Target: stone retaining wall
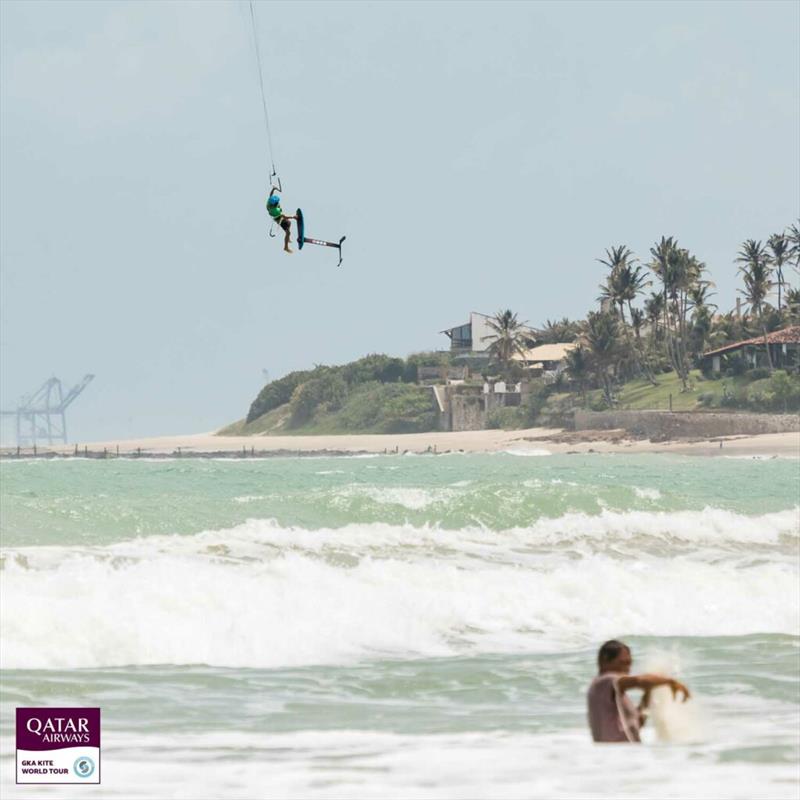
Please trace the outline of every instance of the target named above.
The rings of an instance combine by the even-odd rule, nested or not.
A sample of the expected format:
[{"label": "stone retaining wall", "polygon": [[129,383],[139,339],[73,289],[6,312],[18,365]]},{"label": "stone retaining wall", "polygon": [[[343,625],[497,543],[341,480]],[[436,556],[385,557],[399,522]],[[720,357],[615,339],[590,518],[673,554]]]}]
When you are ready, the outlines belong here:
[{"label": "stone retaining wall", "polygon": [[452,393],[450,397],[450,430],[457,431],[481,430],[486,428],[486,415],[483,395],[479,393]]},{"label": "stone retaining wall", "polygon": [[575,430],[624,429],[635,436],[660,440],[678,438],[711,438],[721,436],[792,432],[800,432],[800,414],[772,414],[693,412],[639,411],[626,410],[597,412],[577,410],[574,417]]}]

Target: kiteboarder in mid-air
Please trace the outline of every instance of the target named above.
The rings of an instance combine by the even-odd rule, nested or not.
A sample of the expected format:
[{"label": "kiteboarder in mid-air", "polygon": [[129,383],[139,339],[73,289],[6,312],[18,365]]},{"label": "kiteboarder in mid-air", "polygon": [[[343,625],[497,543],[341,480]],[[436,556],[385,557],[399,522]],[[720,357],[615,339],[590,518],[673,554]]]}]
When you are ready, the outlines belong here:
[{"label": "kiteboarder in mid-air", "polygon": [[297,216],[286,215],[282,210],[280,204],[280,197],[275,193],[279,190],[273,186],[267,201],[267,209],[269,214],[275,223],[279,225],[285,232],[284,251],[288,253],[294,253],[290,246],[291,226],[290,220],[296,220]]}]

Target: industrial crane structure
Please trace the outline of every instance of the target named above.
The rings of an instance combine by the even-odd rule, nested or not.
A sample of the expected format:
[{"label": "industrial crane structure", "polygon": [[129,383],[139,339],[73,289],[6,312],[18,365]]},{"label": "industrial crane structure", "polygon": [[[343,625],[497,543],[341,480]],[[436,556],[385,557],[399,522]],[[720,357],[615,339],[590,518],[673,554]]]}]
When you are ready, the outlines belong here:
[{"label": "industrial crane structure", "polygon": [[48,379],[34,392],[21,398],[17,410],[0,412],[3,417],[16,416],[16,444],[21,447],[34,447],[42,441],[51,445],[55,443],[67,443],[66,410],[83,391],[94,378],[94,374],[87,374],[81,381],[64,394],[60,380],[55,377]]}]

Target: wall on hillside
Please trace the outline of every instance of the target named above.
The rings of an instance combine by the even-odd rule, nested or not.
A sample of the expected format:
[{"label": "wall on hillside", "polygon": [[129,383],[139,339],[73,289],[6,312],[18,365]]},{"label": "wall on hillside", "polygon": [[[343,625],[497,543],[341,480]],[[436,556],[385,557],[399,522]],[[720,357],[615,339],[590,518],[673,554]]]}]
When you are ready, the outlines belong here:
[{"label": "wall on hillside", "polygon": [[800,414],[786,414],[726,413],[698,412],[635,411],[627,410],[597,412],[577,410],[574,418],[575,430],[624,429],[636,436],[654,439],[665,439],[695,437],[706,437],[791,432],[800,431]]},{"label": "wall on hillside", "polygon": [[486,414],[483,396],[478,393],[451,393],[449,402],[450,410],[450,431],[483,430],[486,426]]}]

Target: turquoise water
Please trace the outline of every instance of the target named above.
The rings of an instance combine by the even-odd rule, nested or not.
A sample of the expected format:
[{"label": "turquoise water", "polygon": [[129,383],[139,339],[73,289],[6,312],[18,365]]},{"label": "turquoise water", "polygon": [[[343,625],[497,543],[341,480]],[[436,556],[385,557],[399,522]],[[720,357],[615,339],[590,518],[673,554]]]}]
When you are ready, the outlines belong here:
[{"label": "turquoise water", "polygon": [[700,511],[709,506],[746,514],[761,514],[793,507],[798,501],[798,463],[779,459],[744,463],[739,459],[609,456],[518,457],[506,455],[318,459],[119,461],[70,460],[56,465],[42,460],[3,463],[3,533],[5,546],[44,544],[105,544],[131,537],[174,533],[189,534],[241,524],[251,518],[271,518],[281,525],[307,528],[338,527],[351,523],[434,524],[450,529],[479,525],[496,530],[528,525],[533,520],[577,512],[593,514],[606,510]]},{"label": "turquoise water", "polygon": [[[91,793],[122,797],[397,797],[797,797],[800,738],[799,464],[795,461],[653,456],[524,456],[498,455],[227,460],[0,462],[2,543],[2,775],[4,796],[70,795],[55,787],[14,787],[12,710],[19,705],[100,705],[103,710],[103,785]],[[647,727],[644,748],[607,748],[590,743],[585,723],[584,694],[599,643],[613,635],[631,643],[636,667],[675,670],[696,695],[683,713],[681,734],[661,739]]]}]

